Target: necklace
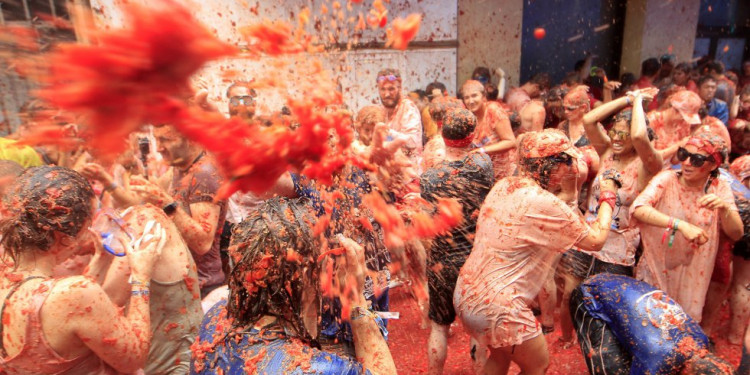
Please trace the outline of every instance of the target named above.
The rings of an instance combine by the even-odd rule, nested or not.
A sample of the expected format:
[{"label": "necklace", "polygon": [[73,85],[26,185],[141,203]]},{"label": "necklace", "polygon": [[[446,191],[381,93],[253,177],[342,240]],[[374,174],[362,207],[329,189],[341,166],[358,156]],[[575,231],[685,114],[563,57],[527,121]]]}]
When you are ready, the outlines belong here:
[{"label": "necklace", "polygon": [[205,155],[205,151],[201,151],[201,152],[186,168],[181,171],[184,173],[185,173],[191,169],[193,165],[194,165]]}]

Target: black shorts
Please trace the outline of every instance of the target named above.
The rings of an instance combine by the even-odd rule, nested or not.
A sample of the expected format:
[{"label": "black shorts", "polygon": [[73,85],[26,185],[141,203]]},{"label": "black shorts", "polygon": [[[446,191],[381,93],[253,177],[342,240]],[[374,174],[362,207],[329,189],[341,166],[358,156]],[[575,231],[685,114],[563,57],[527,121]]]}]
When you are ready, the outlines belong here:
[{"label": "black shorts", "polygon": [[572,249],[564,253],[560,263],[564,270],[581,279],[585,279],[591,276],[602,273],[618,274],[633,277],[633,267],[620,265],[602,261],[586,253]]},{"label": "black shorts", "polygon": [[437,267],[433,265],[428,265],[427,273],[429,296],[429,318],[436,323],[442,325],[449,325],[455,321],[456,313],[453,304],[453,295],[461,265],[446,262],[445,264],[439,264]]},{"label": "black shorts", "polygon": [[[745,261],[750,260],[750,247],[746,242],[741,240],[741,241],[736,242],[733,247],[733,255],[735,256],[742,257]],[[743,239],[744,241],[744,236]]]},{"label": "black shorts", "polygon": [[623,348],[605,322],[589,314],[583,304],[583,294],[579,288],[572,290],[569,308],[571,316],[582,352],[585,353],[584,358],[590,374],[594,375],[629,375],[632,359],[628,351]]}]

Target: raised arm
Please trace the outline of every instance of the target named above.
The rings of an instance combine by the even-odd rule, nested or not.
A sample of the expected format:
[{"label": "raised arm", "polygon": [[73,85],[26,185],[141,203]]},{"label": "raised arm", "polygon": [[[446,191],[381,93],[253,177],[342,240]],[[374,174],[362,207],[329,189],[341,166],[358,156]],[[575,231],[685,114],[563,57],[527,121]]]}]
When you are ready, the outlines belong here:
[{"label": "raised arm", "polygon": [[730,121],[736,119],[737,116],[739,112],[739,106],[740,100],[739,96],[735,96],[734,99],[731,104],[729,111],[729,117]]},{"label": "raised arm", "polygon": [[364,249],[352,240],[340,236],[339,240],[346,250],[346,271],[345,280],[356,285],[351,304],[351,325],[357,360],[373,375],[397,374],[396,367],[387,344],[381,333],[375,318],[375,314],[368,311],[367,302],[363,295],[365,267],[364,260]]},{"label": "raised arm", "polygon": [[118,207],[129,207],[140,203],[139,197],[130,191],[127,186],[121,186],[115,182],[113,176],[106,171],[101,165],[94,163],[87,163],[80,168],[80,173],[87,178],[97,180],[104,186],[104,191],[109,192]]},{"label": "raised arm", "polygon": [[152,225],[127,253],[133,271],[132,296],[127,315],[123,316],[118,307],[114,305],[102,288],[91,280],[77,277],[66,279],[66,285],[59,285],[60,292],[55,294],[55,305],[62,307],[55,312],[73,333],[92,351],[105,362],[120,372],[131,373],[143,368],[147,359],[150,346],[151,333],[149,305],[149,282],[154,264],[157,260],[166,240],[163,229],[158,225]]},{"label": "raised arm", "polygon": [[503,69],[499,67],[495,69],[495,74],[499,77],[498,86],[497,84],[498,94],[498,98],[502,99],[503,98],[505,97],[507,82],[506,75]]},{"label": "raised arm", "polygon": [[[196,189],[203,193],[195,202],[182,202],[188,204],[188,208],[178,204],[173,216],[173,220],[181,234],[192,251],[199,255],[209,252],[213,243],[219,222],[220,206],[212,201],[213,196],[218,188],[218,182],[210,180],[212,176],[208,173],[200,172],[203,174],[195,178],[202,187]],[[146,203],[151,203],[158,207],[163,207],[176,201],[173,197],[156,184],[139,176],[132,176],[129,189],[136,194]]]},{"label": "raised arm", "polygon": [[603,155],[611,146],[611,141],[605,132],[604,129],[597,125],[601,121],[628,105],[628,97],[626,96],[621,98],[607,102],[600,106],[593,109],[584,115],[583,120],[584,128],[587,136],[599,155]]},{"label": "raised arm", "polygon": [[644,186],[639,186],[639,190],[643,188],[650,178],[657,174],[663,168],[663,162],[661,154],[655,149],[648,137],[645,112],[643,108],[643,98],[652,98],[651,92],[642,91],[638,93],[635,98],[631,122],[631,140],[635,149],[643,164],[645,169],[648,173],[648,176],[644,176],[643,182]]}]

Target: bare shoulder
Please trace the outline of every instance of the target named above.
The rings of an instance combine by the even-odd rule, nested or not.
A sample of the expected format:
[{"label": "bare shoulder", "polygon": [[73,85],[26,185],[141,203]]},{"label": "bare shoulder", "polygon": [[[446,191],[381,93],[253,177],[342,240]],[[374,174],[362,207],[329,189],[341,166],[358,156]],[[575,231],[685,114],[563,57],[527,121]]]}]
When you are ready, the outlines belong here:
[{"label": "bare shoulder", "polygon": [[77,311],[82,307],[89,307],[95,302],[102,298],[107,298],[102,287],[93,280],[84,276],[72,276],[57,280],[53,285],[47,300],[47,304],[53,304],[62,311],[72,310]]},{"label": "bare shoulder", "polygon": [[527,109],[533,113],[535,113],[544,112],[545,110],[543,105],[541,101],[535,100],[531,100],[527,105]]}]

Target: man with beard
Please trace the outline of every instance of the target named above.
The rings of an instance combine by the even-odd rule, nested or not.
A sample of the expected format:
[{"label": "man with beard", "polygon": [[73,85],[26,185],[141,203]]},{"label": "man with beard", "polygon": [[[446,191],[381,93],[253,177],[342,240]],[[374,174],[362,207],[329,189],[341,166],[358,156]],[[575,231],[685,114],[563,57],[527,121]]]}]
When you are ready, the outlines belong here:
[{"label": "man with beard", "polygon": [[137,194],[143,201],[163,208],[164,212],[171,217],[189,248],[197,266],[201,297],[204,297],[211,291],[224,283],[225,276],[222,270],[219,251],[220,233],[226,215],[226,205],[224,201],[214,202],[214,198],[221,184],[221,177],[212,157],[196,144],[188,140],[170,125],[154,126],[154,134],[158,146],[157,150],[173,168],[173,176],[167,192],[154,182],[136,176],[131,178],[130,190]]},{"label": "man with beard", "polygon": [[402,80],[399,71],[395,69],[389,68],[378,72],[376,81],[379,95],[386,114],[386,123],[389,129],[388,135],[390,140],[403,139],[406,141],[404,145],[404,151],[411,161],[415,168],[419,168],[422,151],[422,127],[420,114],[417,106],[401,93],[401,88]]}]

